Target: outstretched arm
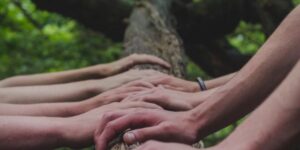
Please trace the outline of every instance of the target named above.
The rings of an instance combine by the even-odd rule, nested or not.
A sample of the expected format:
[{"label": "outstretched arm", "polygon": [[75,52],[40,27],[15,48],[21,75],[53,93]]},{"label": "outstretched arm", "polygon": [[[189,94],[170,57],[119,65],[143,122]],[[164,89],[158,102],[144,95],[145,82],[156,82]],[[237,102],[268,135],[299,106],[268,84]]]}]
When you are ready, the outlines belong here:
[{"label": "outstretched arm", "polygon": [[212,150],[224,150],[222,149],[239,150],[241,149],[246,150],[271,150],[288,149],[287,146],[293,141],[295,141],[295,138],[300,135],[300,99],[299,101],[300,93],[299,94],[300,86],[300,60],[297,65],[275,92],[256,110],[224,141]]},{"label": "outstretched arm", "polygon": [[191,111],[193,116],[199,120],[199,129],[200,137],[203,137],[237,120],[250,112],[263,102],[267,97],[283,80],[292,69],[299,59],[300,57],[300,30],[297,29],[300,25],[300,7],[298,7],[292,11],[278,28],[250,61],[230,82],[218,89],[215,93],[211,94],[203,104]]},{"label": "outstretched arm", "polygon": [[105,91],[116,88],[131,81],[137,80],[142,78],[146,76],[150,76],[156,74],[156,72],[151,70],[133,70],[114,76],[103,79],[93,80],[89,80],[77,82],[62,84],[49,85],[37,86],[13,87],[5,88],[0,88],[0,102],[4,103],[25,104],[41,103],[62,102],[67,102],[83,100],[97,95]]},{"label": "outstretched arm", "polygon": [[84,68],[66,71],[53,73],[49,73],[30,75],[24,75],[8,78],[0,81],[0,87],[9,87],[22,86],[43,85],[56,84],[73,82],[77,81],[102,78],[114,75],[120,73],[129,69],[133,66],[139,64],[144,64],[148,63],[160,65],[164,67],[170,67],[170,65],[166,62],[161,59],[154,56],[133,54],[133,55],[127,57],[111,63],[106,64],[102,64]]},{"label": "outstretched arm", "polygon": [[[300,133],[300,128],[299,130],[300,122],[300,103],[299,99],[300,95],[299,92],[300,88],[300,60],[297,65],[276,91],[257,109],[226,139],[215,147],[209,148],[206,150],[270,150],[289,149],[289,145],[295,144],[294,141],[298,141],[297,137],[299,137]],[[158,150],[162,149],[183,150],[197,150],[189,146],[180,144],[172,143],[164,143],[152,141],[144,144],[137,149],[140,150]]]},{"label": "outstretched arm", "polygon": [[[269,94],[277,87],[291,70],[300,58],[300,30],[297,29],[300,25],[300,7],[297,7],[285,20],[254,57],[250,61],[236,76],[223,86],[219,88],[207,98],[203,103],[192,110],[187,112],[178,112],[156,111],[142,110],[137,113],[128,113],[109,120],[104,121],[104,124],[99,125],[99,131],[95,135],[98,150],[100,150],[107,147],[107,141],[116,135],[114,134],[125,129],[138,126],[147,128],[137,129],[129,132],[124,135],[124,140],[130,144],[137,142],[142,142],[151,139],[166,141],[172,141],[186,143],[193,143],[198,139],[202,138],[219,129],[235,121],[251,111],[264,101]],[[113,116],[115,112],[111,112],[109,115]],[[106,130],[101,129],[106,128]]]},{"label": "outstretched arm", "polygon": [[[174,77],[174,76],[167,75],[165,74],[159,73],[155,76],[143,79],[143,80],[151,83],[157,86],[160,85],[168,89],[186,92],[197,92],[201,91],[199,85],[196,81],[190,81]],[[223,76],[213,79],[205,81],[205,84],[208,90],[216,88],[221,86],[225,84],[233,78],[236,74],[237,73],[233,73],[228,75]]]},{"label": "outstretched arm", "polygon": [[97,96],[88,99],[83,101],[77,102],[54,103],[32,104],[8,104],[0,103],[0,116],[7,116],[5,115],[14,116],[38,116],[59,117],[66,117],[75,116],[86,112],[95,108],[115,102],[118,102],[125,98],[129,95],[131,95],[139,91],[145,90],[154,86],[151,84],[139,81],[135,81],[137,82],[132,82],[115,89],[105,92]]},{"label": "outstretched arm", "polygon": [[137,108],[158,109],[159,107],[155,105],[147,103],[113,103],[90,111],[81,115],[76,116],[68,118],[44,117],[36,117],[14,116],[0,116],[0,149],[11,150],[21,150],[26,149],[28,150],[51,149],[62,147],[83,148],[92,145],[93,141],[93,135],[99,122],[101,117],[104,113],[109,111],[116,110],[132,109]]}]

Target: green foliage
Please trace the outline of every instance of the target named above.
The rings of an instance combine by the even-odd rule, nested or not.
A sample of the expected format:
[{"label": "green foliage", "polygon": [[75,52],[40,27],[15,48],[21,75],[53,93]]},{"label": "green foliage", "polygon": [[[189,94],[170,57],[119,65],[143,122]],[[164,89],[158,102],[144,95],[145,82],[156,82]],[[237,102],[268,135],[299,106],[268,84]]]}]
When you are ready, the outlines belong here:
[{"label": "green foliage", "polygon": [[300,4],[300,0],[293,0],[293,3],[296,5]]},{"label": "green foliage", "polygon": [[194,80],[198,77],[202,77],[204,79],[210,79],[210,75],[209,77],[201,68],[191,61],[189,61],[187,65],[186,72],[187,70],[187,79],[190,80]]},{"label": "green foliage", "polygon": [[81,67],[99,63],[102,63],[114,60],[119,57],[121,50],[121,44],[114,43],[105,37],[94,33],[82,27],[72,20],[53,14],[43,11],[37,10],[30,0],[23,0],[21,8],[12,1],[10,0],[1,0],[0,3],[0,59],[1,64],[0,69],[0,78],[14,75],[41,72],[49,72]]},{"label": "green foliage", "polygon": [[243,21],[241,21],[240,24],[234,33],[233,33],[227,37],[228,41],[242,53],[245,54],[254,54],[265,41],[266,39],[266,37],[262,30],[262,26],[259,24],[250,24]]}]

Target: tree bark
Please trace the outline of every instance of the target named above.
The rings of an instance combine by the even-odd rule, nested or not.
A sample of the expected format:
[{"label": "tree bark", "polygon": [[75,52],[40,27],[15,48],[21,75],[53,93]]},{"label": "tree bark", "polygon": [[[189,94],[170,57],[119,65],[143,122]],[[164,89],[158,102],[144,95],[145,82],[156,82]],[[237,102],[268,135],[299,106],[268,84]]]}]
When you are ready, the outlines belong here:
[{"label": "tree bark", "polygon": [[[176,18],[178,32],[183,39],[187,55],[207,73],[213,77],[218,76],[236,71],[248,61],[251,56],[246,56],[242,54],[228,43],[226,36],[234,31],[241,20],[248,22],[262,24],[264,33],[269,35],[293,7],[292,0],[271,0],[267,1],[255,0],[219,0],[215,1],[209,0],[202,0],[198,2],[190,0],[174,0],[174,6],[172,12]],[[40,8],[59,13],[65,16],[73,18],[89,28],[103,33],[107,36],[115,41],[122,41],[126,25],[125,20],[133,9],[133,5],[123,0],[72,0],[32,0]]]},{"label": "tree bark", "polygon": [[[124,55],[128,55],[134,53],[138,53],[149,54],[157,56],[167,61],[172,65],[172,69],[168,70],[159,66],[153,65],[140,65],[135,68],[142,69],[152,69],[167,73],[172,74],[178,77],[185,77],[185,57],[183,45],[181,39],[174,28],[174,19],[170,12],[173,0],[140,0],[136,5],[130,17],[129,21],[129,25],[126,31],[125,36],[124,46],[125,48]],[[129,146],[121,142],[122,136],[121,136],[114,141],[110,143],[111,150],[131,150],[139,145],[133,145]],[[198,143],[196,147],[201,147]]]}]

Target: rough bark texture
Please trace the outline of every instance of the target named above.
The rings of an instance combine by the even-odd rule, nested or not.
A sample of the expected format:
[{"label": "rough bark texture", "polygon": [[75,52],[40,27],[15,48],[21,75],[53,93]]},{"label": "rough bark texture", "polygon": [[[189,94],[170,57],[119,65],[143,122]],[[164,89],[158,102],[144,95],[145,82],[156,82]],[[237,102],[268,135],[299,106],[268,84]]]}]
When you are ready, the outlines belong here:
[{"label": "rough bark texture", "polygon": [[126,31],[125,36],[124,42],[125,50],[125,56],[134,53],[139,53],[150,54],[155,55],[169,62],[172,66],[172,70],[167,70],[158,66],[148,65],[141,65],[136,68],[145,69],[150,68],[174,75],[178,77],[184,77],[185,68],[185,64],[184,57],[185,57],[184,50],[181,39],[177,34],[175,29],[173,27],[172,17],[169,11],[173,0],[152,0],[150,1],[139,1],[136,5],[136,7],[133,11],[129,20],[129,25]]},{"label": "rough bark texture", "polygon": [[[174,22],[172,15],[171,16],[170,11],[173,0],[140,0],[136,5],[130,17],[129,21],[129,25],[126,31],[124,44],[125,48],[124,55],[128,55],[133,53],[137,53],[150,54],[160,57],[167,61],[172,65],[172,69],[168,70],[159,66],[151,65],[140,65],[135,68],[142,69],[149,69],[149,68],[174,75],[178,77],[184,77],[185,69],[185,58],[183,45],[181,40],[173,26]],[[138,145],[133,145],[129,146],[121,142],[121,136],[111,143],[111,150],[130,150],[136,147]],[[202,147],[198,143],[195,147]]]}]

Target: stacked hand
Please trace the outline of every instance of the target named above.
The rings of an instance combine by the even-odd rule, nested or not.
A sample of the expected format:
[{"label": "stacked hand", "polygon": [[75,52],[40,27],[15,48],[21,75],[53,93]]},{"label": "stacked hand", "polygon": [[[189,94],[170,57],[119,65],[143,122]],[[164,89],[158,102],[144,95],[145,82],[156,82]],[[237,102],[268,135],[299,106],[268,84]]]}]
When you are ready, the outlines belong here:
[{"label": "stacked hand", "polygon": [[[105,74],[105,76],[109,76],[114,75],[121,72],[125,71],[131,68],[136,65],[143,64],[154,64],[159,65],[166,68],[170,68],[170,64],[163,60],[155,56],[143,54],[133,54],[129,56],[121,59],[117,61],[111,63],[105,64],[105,70],[103,70],[100,72],[99,73],[103,75],[104,72]],[[100,68],[99,70],[101,70]]]},{"label": "stacked hand", "polygon": [[124,131],[128,129],[135,129],[130,131],[124,135],[124,141],[128,144],[133,144],[139,142],[143,142],[152,139],[163,141],[170,141],[174,142],[187,143],[191,144],[197,140],[197,134],[198,130],[197,123],[191,115],[187,112],[171,112],[163,110],[141,109],[136,109],[132,110],[128,110],[114,111],[106,113],[100,118],[97,131],[95,133],[95,141],[97,146],[96,150],[102,150],[107,148],[108,142],[112,140],[119,134]]},{"label": "stacked hand", "polygon": [[160,85],[159,87],[157,87],[146,90],[140,92],[136,92],[123,100],[121,101],[124,102],[131,102],[140,101],[145,102],[154,103],[163,107],[168,110],[189,110],[195,107],[201,103],[201,99],[199,99],[198,95],[200,94],[196,93],[190,93],[166,89]]},{"label": "stacked hand", "polygon": [[80,115],[69,118],[64,119],[66,129],[63,131],[65,132],[64,136],[68,141],[68,146],[76,148],[80,148],[88,146],[92,144],[93,140],[93,136],[95,131],[99,125],[99,123],[102,124],[103,117],[104,118],[108,118],[107,113],[112,112],[135,112],[135,110],[139,108],[148,109],[160,109],[162,108],[154,104],[147,103],[141,102],[121,103],[115,102],[92,110],[87,112]]},{"label": "stacked hand", "polygon": [[148,82],[151,83],[156,86],[160,85],[168,89],[169,89],[186,92],[199,92],[200,90],[199,85],[195,82],[189,81],[174,77],[174,76],[169,75],[157,72],[155,75],[145,78],[143,78],[143,80]]},{"label": "stacked hand", "polygon": [[120,74],[103,79],[93,83],[97,84],[94,86],[101,85],[106,85],[101,87],[103,88],[96,91],[105,91],[116,88],[125,84],[129,82],[145,78],[145,77],[154,76],[161,73],[158,72],[153,70],[131,70]]}]

